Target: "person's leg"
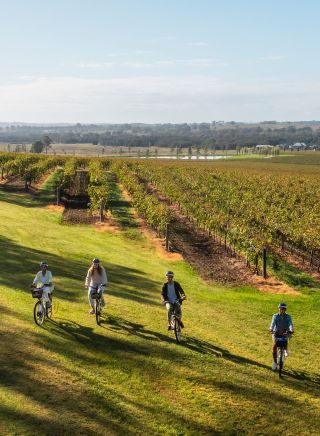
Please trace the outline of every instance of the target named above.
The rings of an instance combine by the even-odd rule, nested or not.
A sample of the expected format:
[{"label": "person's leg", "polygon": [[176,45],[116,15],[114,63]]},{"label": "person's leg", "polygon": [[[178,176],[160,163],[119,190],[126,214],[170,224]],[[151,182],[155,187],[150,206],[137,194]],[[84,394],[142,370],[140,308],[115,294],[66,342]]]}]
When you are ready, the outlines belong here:
[{"label": "person's leg", "polygon": [[289,340],[291,339],[292,335],[291,333],[287,333],[287,340],[284,348],[285,350],[285,357],[288,357],[289,353],[288,348]]},{"label": "person's leg", "polygon": [[104,297],[105,286],[101,286],[100,288],[101,296],[101,306],[103,307],[105,306],[105,302]]},{"label": "person's leg", "polygon": [[274,363],[278,364],[277,363],[277,345],[276,338],[273,334],[272,336],[273,343],[272,348],[272,352]]},{"label": "person's leg", "polygon": [[167,313],[168,325],[168,329],[169,329],[171,325],[170,322],[171,324],[171,320],[173,309],[173,305],[171,303],[167,302],[166,305]]},{"label": "person's leg", "polygon": [[94,288],[90,286],[89,285],[88,292],[88,297],[89,305],[91,306],[91,310],[90,313],[94,313],[94,302],[92,296],[92,292],[93,294]]},{"label": "person's leg", "polygon": [[277,362],[277,346],[275,341],[273,344],[272,351],[273,359],[276,364]]},{"label": "person's leg", "polygon": [[43,290],[43,296],[47,305],[50,306],[51,304],[51,302],[49,296],[50,291],[50,287],[44,287]]}]

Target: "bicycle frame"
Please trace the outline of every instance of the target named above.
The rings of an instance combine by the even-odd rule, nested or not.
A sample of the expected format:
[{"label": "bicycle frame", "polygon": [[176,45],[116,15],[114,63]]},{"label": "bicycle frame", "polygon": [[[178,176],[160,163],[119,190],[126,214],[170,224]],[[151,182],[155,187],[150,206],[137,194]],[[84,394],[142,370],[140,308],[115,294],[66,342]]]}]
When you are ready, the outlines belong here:
[{"label": "bicycle frame", "polygon": [[275,337],[277,348],[277,361],[279,373],[279,376],[281,379],[282,375],[283,366],[285,358],[284,350],[286,349],[288,341],[288,337],[285,335],[281,335],[283,336],[277,336]]},{"label": "bicycle frame", "polygon": [[101,303],[101,299],[103,295],[103,293],[102,288],[105,286],[101,285],[97,287],[92,287],[93,290],[91,295],[93,300],[94,300],[94,307],[96,318],[97,325],[100,325],[101,323],[101,314],[102,308]]},{"label": "bicycle frame", "polygon": [[180,304],[180,300],[178,298],[173,304],[173,310],[171,318],[171,322],[170,322],[172,330],[174,331],[177,343],[180,343],[181,341],[181,327],[180,322],[181,316],[178,316],[176,312],[178,304],[179,302]]}]

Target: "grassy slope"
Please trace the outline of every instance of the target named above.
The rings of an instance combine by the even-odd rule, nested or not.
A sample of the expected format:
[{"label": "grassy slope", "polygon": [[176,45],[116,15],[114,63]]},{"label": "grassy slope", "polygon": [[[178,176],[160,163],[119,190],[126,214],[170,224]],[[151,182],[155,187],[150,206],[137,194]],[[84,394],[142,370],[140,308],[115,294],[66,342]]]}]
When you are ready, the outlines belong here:
[{"label": "grassy slope", "polygon": [[[285,298],[296,325],[297,333],[291,345],[292,356],[287,360],[287,376],[281,381],[270,370],[270,340],[267,331],[271,316],[281,296],[263,294],[251,289],[226,289],[204,284],[184,262],[169,262],[157,256],[151,244],[132,230],[119,235],[98,232],[89,226],[60,226],[60,215],[45,208],[41,198],[35,203],[29,197],[0,190],[0,368],[0,434],[118,434],[126,433],[146,434],[271,434],[275,432],[285,434],[318,434],[320,425],[320,365],[316,351],[319,347],[319,297],[317,293]],[[175,270],[177,278],[185,288],[188,298],[183,308],[186,327],[184,345],[176,346],[172,335],[166,332],[165,310],[159,303],[159,294],[164,272],[169,268]],[[33,304],[28,287],[42,258],[48,259],[56,280],[54,319],[40,328],[34,325],[32,314]],[[89,314],[83,281],[90,259],[95,256],[102,258],[110,280],[107,298],[107,321],[99,328]]]}]

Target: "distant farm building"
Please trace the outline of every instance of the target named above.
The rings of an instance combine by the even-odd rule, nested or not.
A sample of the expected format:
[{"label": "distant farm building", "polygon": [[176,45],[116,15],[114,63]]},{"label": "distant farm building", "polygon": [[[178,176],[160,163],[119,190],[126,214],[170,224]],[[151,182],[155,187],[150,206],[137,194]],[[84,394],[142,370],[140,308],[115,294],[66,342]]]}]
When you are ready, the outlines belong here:
[{"label": "distant farm building", "polygon": [[305,149],[307,147],[305,143],[298,143],[300,142],[296,143],[289,147],[289,148],[298,149],[298,150],[301,149]]},{"label": "distant farm building", "polygon": [[263,145],[259,144],[261,145],[256,145],[256,149],[260,150],[263,149],[272,149],[273,147],[272,145],[262,144]]}]

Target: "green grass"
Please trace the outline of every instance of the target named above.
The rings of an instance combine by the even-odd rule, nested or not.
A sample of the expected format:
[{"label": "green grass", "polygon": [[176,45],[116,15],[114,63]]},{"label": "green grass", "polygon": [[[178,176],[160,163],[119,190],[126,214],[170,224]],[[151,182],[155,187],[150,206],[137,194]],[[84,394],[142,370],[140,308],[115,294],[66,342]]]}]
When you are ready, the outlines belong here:
[{"label": "green grass", "polygon": [[[0,264],[0,434],[18,435],[95,434],[155,434],[178,435],[221,434],[289,434],[319,434],[320,420],[320,366],[317,356],[320,343],[319,309],[320,301],[318,292],[297,297],[262,294],[251,288],[227,288],[205,284],[184,261],[168,261],[158,257],[151,243],[143,237],[129,239],[125,232],[118,234],[101,233],[89,226],[60,225],[60,214],[46,209],[44,197],[33,200],[27,195],[0,190]],[[267,331],[271,317],[280,299],[288,304],[297,332],[291,344],[291,356],[287,361],[285,378],[281,381],[270,370],[270,338]],[[166,331],[166,314],[159,297],[164,271],[173,269],[189,297],[183,306],[185,325],[184,344],[177,346],[171,333]],[[33,302],[28,288],[42,258],[48,259],[56,282],[53,320],[38,328],[33,321]],[[93,257],[102,258],[110,281],[106,297],[106,319],[100,328],[88,313],[88,303],[83,285],[86,271]]]},{"label": "green grass", "polygon": [[132,230],[137,228],[137,224],[133,217],[131,213],[131,205],[129,201],[124,199],[119,187],[115,181],[110,176],[110,189],[111,193],[108,205],[109,209],[112,211],[112,215],[117,224],[124,230],[133,233]]},{"label": "green grass", "polygon": [[273,275],[293,288],[301,292],[307,293],[311,293],[320,292],[320,284],[311,276],[305,272],[299,270],[282,259],[275,255],[269,255],[268,260],[268,265],[271,269]]}]

